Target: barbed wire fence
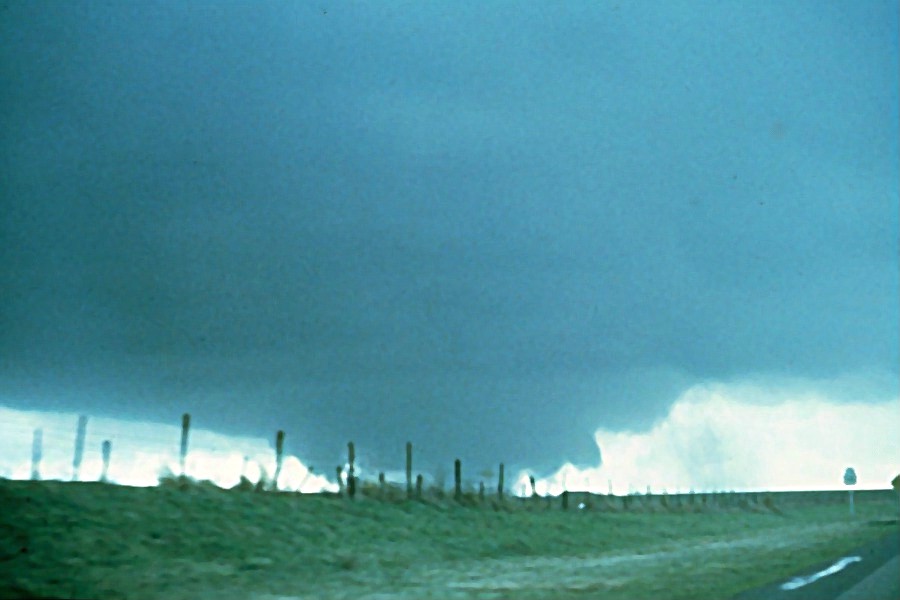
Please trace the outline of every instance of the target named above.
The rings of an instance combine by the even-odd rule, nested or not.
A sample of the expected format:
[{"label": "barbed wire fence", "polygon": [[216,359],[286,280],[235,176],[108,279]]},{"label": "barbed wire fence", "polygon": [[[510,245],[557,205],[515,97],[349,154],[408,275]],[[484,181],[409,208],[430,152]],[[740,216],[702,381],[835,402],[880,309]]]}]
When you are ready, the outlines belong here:
[{"label": "barbed wire fence", "polygon": [[[406,470],[392,472],[389,482],[384,470],[376,474],[359,471],[353,442],[347,445],[347,460],[336,466],[333,473],[317,473],[295,457],[288,457],[295,472],[299,472],[286,487],[278,488],[285,463],[284,447],[285,431],[276,431],[273,445],[259,438],[231,438],[203,430],[192,431],[190,414],[184,413],[181,425],[156,425],[157,432],[149,433],[138,428],[126,429],[122,421],[106,418],[77,417],[40,422],[36,419],[0,422],[0,449],[15,465],[12,470],[0,471],[0,477],[11,479],[93,481],[156,486],[163,479],[202,475],[196,466],[204,461],[217,462],[219,470],[228,474],[214,483],[223,488],[251,482],[248,466],[256,464],[255,484],[265,481],[269,489],[299,491],[314,477],[317,491],[332,491],[352,499],[362,486],[364,492],[421,499],[426,495],[425,474],[413,471],[413,450],[411,442],[406,444]],[[836,492],[752,492],[718,491],[669,493],[663,488],[652,489],[648,484],[645,495],[629,487],[629,494],[612,494],[612,482],[608,482],[609,494],[600,494],[589,489],[552,494],[546,486],[537,485],[533,476],[523,472],[508,485],[504,478],[504,464],[500,463],[495,483],[484,481],[495,476],[493,470],[479,481],[463,484],[461,463],[457,458],[454,462],[452,491],[445,490],[443,476],[429,477],[430,485],[427,491],[442,498],[483,501],[487,498],[539,501],[549,507],[556,501],[563,508],[594,508],[624,510],[665,510],[771,506],[773,497],[792,503],[821,502],[836,498]],[[111,477],[115,455],[121,455],[123,466]],[[141,469],[140,477],[127,473],[128,469]],[[192,436],[197,436],[201,444],[193,445]],[[239,449],[242,441],[249,447]],[[30,439],[31,454],[27,454]]]},{"label": "barbed wire fence", "polygon": [[[283,431],[274,452],[261,439],[245,438],[230,439],[225,436],[201,430],[196,432],[190,431],[190,416],[186,413],[182,418],[181,432],[175,425],[156,425],[153,433],[148,432],[149,427],[130,426],[125,422],[107,418],[94,419],[82,414],[76,419],[51,419],[42,421],[35,418],[0,422],[0,444],[6,463],[13,465],[0,471],[0,475],[6,478],[55,479],[78,481],[93,480],[109,481],[111,463],[115,454],[127,457],[127,469],[139,468],[146,472],[142,474],[144,483],[152,483],[151,479],[165,475],[187,475],[189,454],[208,459],[212,455],[226,457],[232,462],[244,463],[239,475],[243,476],[249,459],[266,462],[265,454],[280,465],[283,447]],[[120,469],[120,479],[134,480],[136,474]],[[192,450],[190,440],[194,433],[200,443]],[[74,421],[69,427],[65,424],[70,420]],[[147,475],[148,468],[156,472]],[[30,445],[30,457],[26,452]],[[243,452],[238,450],[243,443]]]}]

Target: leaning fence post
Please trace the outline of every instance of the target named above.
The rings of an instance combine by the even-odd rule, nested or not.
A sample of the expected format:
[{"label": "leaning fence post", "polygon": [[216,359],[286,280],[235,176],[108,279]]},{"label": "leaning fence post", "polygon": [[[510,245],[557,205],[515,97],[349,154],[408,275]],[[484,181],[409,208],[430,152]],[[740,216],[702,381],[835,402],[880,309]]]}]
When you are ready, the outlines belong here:
[{"label": "leaning fence post", "polygon": [[504,494],[504,464],[500,463],[499,467],[498,480],[498,498],[502,501]]},{"label": "leaning fence post", "polygon": [[181,475],[183,478],[186,474],[185,468],[186,458],[188,448],[188,440],[191,418],[189,413],[184,413],[182,417],[182,429],[180,451],[180,463]]},{"label": "leaning fence post", "polygon": [[283,450],[285,434],[283,430],[278,430],[276,434],[276,467],[272,483],[273,489],[277,491],[278,489],[278,480],[282,469],[283,459]]},{"label": "leaning fence post", "polygon": [[32,461],[31,480],[40,480],[40,465],[42,458],[42,429],[36,428],[33,432],[32,455]]},{"label": "leaning fence post", "polygon": [[85,439],[86,436],[87,416],[81,415],[78,420],[73,461],[73,472],[72,481],[78,481],[80,468],[82,462]]},{"label": "leaning fence post", "polygon": [[102,444],[102,457],[103,463],[100,481],[104,483],[108,482],[108,474],[111,452],[111,441],[105,439]]},{"label": "leaning fence post", "polygon": [[407,499],[412,498],[413,493],[412,480],[412,442],[406,442],[406,473],[407,495]]},{"label": "leaning fence post", "polygon": [[460,459],[456,459],[454,463],[454,477],[455,487],[454,496],[457,501],[461,498],[462,493],[461,484],[461,463]]},{"label": "leaning fence post", "polygon": [[355,497],[356,487],[354,461],[355,463],[355,447],[352,441],[348,443],[348,462],[347,489],[349,498],[352,499]]}]

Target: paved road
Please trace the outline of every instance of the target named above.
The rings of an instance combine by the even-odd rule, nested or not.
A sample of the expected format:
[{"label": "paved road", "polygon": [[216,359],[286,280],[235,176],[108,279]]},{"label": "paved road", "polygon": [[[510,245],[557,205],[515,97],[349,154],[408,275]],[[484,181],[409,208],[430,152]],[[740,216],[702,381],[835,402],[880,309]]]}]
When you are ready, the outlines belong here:
[{"label": "paved road", "polygon": [[840,595],[837,600],[900,600],[900,556],[895,556],[862,581],[846,592]]},{"label": "paved road", "polygon": [[[891,531],[879,540],[835,558],[828,562],[815,566],[797,576],[738,594],[733,600],[900,600],[900,530],[896,523],[890,526]],[[784,589],[782,585],[791,582],[809,582],[790,589]]]}]

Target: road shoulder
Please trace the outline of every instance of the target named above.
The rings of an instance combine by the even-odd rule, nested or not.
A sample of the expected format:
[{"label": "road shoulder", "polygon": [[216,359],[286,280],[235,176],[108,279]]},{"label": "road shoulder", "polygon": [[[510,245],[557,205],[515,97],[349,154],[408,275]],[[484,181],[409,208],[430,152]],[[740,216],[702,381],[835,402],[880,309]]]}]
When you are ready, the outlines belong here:
[{"label": "road shoulder", "polygon": [[[883,536],[865,545],[835,557],[831,561],[812,566],[801,573],[797,573],[796,577],[808,577],[813,574],[827,569],[843,557],[856,556],[861,557],[861,561],[849,564],[838,572],[819,579],[808,585],[794,589],[786,590],[780,587],[792,578],[784,578],[761,587],[745,591],[735,596],[731,600],[812,600],[837,599],[889,564],[900,554],[900,528],[895,520]],[[889,577],[891,569],[887,568],[880,576]],[[875,600],[873,596],[859,596],[860,599]],[[896,596],[887,596],[893,600]],[[858,597],[849,597],[854,600]]]}]

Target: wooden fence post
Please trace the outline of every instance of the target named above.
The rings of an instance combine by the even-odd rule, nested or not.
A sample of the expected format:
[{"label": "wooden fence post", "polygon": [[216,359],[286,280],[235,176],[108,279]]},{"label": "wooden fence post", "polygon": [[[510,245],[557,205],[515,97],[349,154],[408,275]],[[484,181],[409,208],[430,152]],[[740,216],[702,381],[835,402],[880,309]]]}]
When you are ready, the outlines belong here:
[{"label": "wooden fence post", "polygon": [[562,506],[563,510],[567,510],[569,506],[569,491],[565,489],[562,493]]},{"label": "wooden fence post", "polygon": [[32,462],[31,479],[36,481],[40,479],[40,465],[42,458],[42,429],[36,428],[33,432],[32,455]]},{"label": "wooden fence post", "polygon": [[415,493],[417,499],[421,500],[422,496],[423,486],[423,476],[419,473],[416,478],[416,488]]},{"label": "wooden fence post", "polygon": [[186,474],[185,463],[186,465],[186,457],[188,449],[188,440],[191,418],[189,413],[184,413],[182,417],[182,431],[180,449],[180,463],[181,475],[183,478]]},{"label": "wooden fence post", "polygon": [[535,497],[537,495],[536,492],[536,483],[535,478],[533,475],[529,475],[529,481],[531,488],[531,497]]},{"label": "wooden fence post", "polygon": [[110,461],[111,453],[111,441],[105,439],[102,444],[102,457],[103,463],[100,481],[104,483],[108,482],[108,473]]},{"label": "wooden fence post", "polygon": [[412,498],[413,493],[412,474],[412,454],[413,450],[411,442],[406,442],[406,473],[407,495],[408,499]]},{"label": "wooden fence post", "polygon": [[285,432],[282,430],[278,430],[276,434],[276,468],[272,483],[273,488],[276,492],[278,489],[278,481],[283,463],[283,452]]},{"label": "wooden fence post", "polygon": [[504,496],[504,464],[500,463],[499,467],[498,480],[498,497],[501,501]]},{"label": "wooden fence post", "polygon": [[379,488],[381,497],[384,498],[386,493],[386,478],[384,472],[380,472],[378,477],[379,481]]},{"label": "wooden fence post", "polygon": [[339,488],[339,495],[343,495],[345,488],[343,478],[343,467],[340,465],[336,467],[336,475],[337,481]]},{"label": "wooden fence post", "polygon": [[78,481],[80,468],[82,462],[85,439],[86,436],[87,416],[81,415],[78,420],[73,461],[73,472],[72,481]]},{"label": "wooden fence post", "polygon": [[356,488],[355,473],[355,468],[354,464],[355,460],[355,447],[352,441],[348,443],[348,462],[347,489],[349,498],[352,499],[355,497]]},{"label": "wooden fence post", "polygon": [[454,463],[454,477],[455,487],[454,496],[457,501],[461,498],[462,493],[461,484],[461,463],[460,459],[456,459]]}]

